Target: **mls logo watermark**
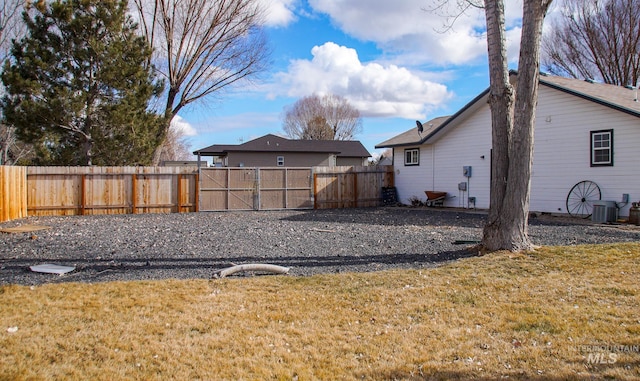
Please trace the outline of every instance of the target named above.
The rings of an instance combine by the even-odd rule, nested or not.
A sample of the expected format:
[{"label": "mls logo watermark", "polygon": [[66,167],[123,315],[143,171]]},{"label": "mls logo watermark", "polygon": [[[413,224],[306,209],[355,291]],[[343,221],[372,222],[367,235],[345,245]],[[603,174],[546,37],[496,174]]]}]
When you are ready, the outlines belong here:
[{"label": "mls logo watermark", "polygon": [[587,358],[587,363],[595,365],[596,364],[615,364],[618,359],[618,353],[611,353],[597,352],[595,353],[588,353]]},{"label": "mls logo watermark", "polygon": [[577,350],[581,353],[586,355],[586,362],[591,365],[611,365],[616,363],[622,354],[627,353],[634,353],[636,354],[640,353],[640,345],[578,345]]}]

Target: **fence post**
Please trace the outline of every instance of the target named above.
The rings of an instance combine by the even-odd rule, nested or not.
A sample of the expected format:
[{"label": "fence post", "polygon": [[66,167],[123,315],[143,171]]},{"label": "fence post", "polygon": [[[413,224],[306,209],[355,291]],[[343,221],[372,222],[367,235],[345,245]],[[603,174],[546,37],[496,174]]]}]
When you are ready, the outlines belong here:
[{"label": "fence post", "polygon": [[261,170],[260,168],[256,168],[254,174],[255,172],[254,179],[254,184],[253,205],[253,209],[256,210],[260,210],[261,198],[261,186],[262,188],[261,179]]},{"label": "fence post", "polygon": [[177,192],[176,190],[177,196],[177,213],[181,213],[181,208],[182,206],[181,201],[182,193],[181,186],[182,180],[182,176],[181,174],[177,174]]},{"label": "fence post", "polygon": [[313,189],[314,205],[314,209],[318,209],[317,200],[317,173],[313,173]]},{"label": "fence post", "polygon": [[80,189],[81,195],[81,215],[85,215],[86,195],[86,185],[85,183],[86,179],[86,175],[82,173],[81,178],[81,185]]},{"label": "fence post", "polygon": [[288,209],[289,205],[289,182],[288,180],[289,172],[287,168],[284,168],[284,196],[285,200],[284,201],[284,205],[285,209]]},{"label": "fence post", "polygon": [[132,174],[132,178],[131,195],[132,193],[131,200],[132,209],[131,213],[136,215],[137,211],[137,206],[136,202],[137,198],[137,174],[133,173],[135,174]]},{"label": "fence post", "polygon": [[354,175],[353,185],[354,199],[354,207],[357,208],[358,206],[358,183],[357,179],[358,175],[358,172],[355,172]]},{"label": "fence post", "polygon": [[195,176],[195,187],[194,185],[195,191],[194,201],[195,205],[194,212],[199,212],[199,200],[200,194],[199,177],[200,179],[199,173],[196,173]]}]

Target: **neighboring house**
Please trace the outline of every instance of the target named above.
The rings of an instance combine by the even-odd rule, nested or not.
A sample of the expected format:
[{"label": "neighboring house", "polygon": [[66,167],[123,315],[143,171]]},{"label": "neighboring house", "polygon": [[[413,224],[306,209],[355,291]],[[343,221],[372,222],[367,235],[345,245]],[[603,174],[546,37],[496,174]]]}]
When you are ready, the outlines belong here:
[{"label": "neighboring house", "polygon": [[188,161],[162,161],[160,165],[160,166],[171,167],[190,167],[207,166],[207,162],[205,161],[190,161],[186,160]]},{"label": "neighboring house", "polygon": [[393,165],[393,161],[392,157],[383,157],[378,161],[377,165],[380,166],[388,166]]},{"label": "neighboring house", "polygon": [[[636,89],[546,75],[541,75],[540,80],[536,118],[530,206],[531,211],[555,213],[567,213],[567,198],[574,185],[582,181],[589,181],[599,186],[602,200],[617,201],[620,216],[628,216],[631,203],[640,201],[640,107]],[[434,119],[424,124],[424,131],[419,135],[417,127],[377,145],[376,148],[393,148],[395,182],[400,200],[407,204],[411,198],[426,199],[425,191],[447,191],[444,206],[489,208],[491,165],[491,121],[487,89],[452,116]],[[623,198],[626,193],[630,197],[626,204]]]},{"label": "neighboring house", "polygon": [[292,140],[269,134],[262,137],[237,145],[214,145],[195,151],[193,155],[198,155],[198,160],[203,156],[214,157],[214,166],[229,167],[298,167],[325,166],[361,166],[366,165],[370,154],[362,144],[358,141],[320,140]]}]

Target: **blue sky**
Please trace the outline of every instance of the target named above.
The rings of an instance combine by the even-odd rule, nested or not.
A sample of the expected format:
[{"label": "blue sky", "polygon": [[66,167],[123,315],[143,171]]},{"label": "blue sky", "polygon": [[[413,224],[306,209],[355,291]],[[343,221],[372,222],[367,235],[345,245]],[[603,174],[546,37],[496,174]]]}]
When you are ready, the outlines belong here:
[{"label": "blue sky", "polygon": [[[192,151],[214,144],[238,144],[269,133],[282,134],[282,116],[284,108],[307,95],[333,93],[345,97],[363,116],[363,131],[355,137],[373,154],[383,152],[375,149],[375,145],[415,126],[416,119],[424,122],[433,118],[454,113],[488,86],[484,15],[476,9],[460,17],[451,28],[445,28],[447,12],[453,14],[455,9],[430,11],[438,0],[262,0],[268,8],[266,31],[273,51],[271,71],[264,74],[261,83],[234,89],[222,96],[207,99],[181,112],[176,122],[188,131]],[[508,53],[515,63],[519,39],[519,17],[522,5],[521,0],[507,0]]]}]

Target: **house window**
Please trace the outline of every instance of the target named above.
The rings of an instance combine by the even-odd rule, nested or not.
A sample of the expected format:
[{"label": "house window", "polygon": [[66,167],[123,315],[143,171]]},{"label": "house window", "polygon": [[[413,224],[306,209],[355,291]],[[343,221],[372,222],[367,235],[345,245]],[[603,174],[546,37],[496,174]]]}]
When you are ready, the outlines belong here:
[{"label": "house window", "polygon": [[284,156],[277,156],[277,166],[282,167],[280,166],[284,166],[285,160],[284,161]]},{"label": "house window", "polygon": [[591,166],[613,166],[613,130],[601,130],[599,131],[591,131]]},{"label": "house window", "polygon": [[419,165],[419,149],[406,149],[405,152],[405,166]]}]

